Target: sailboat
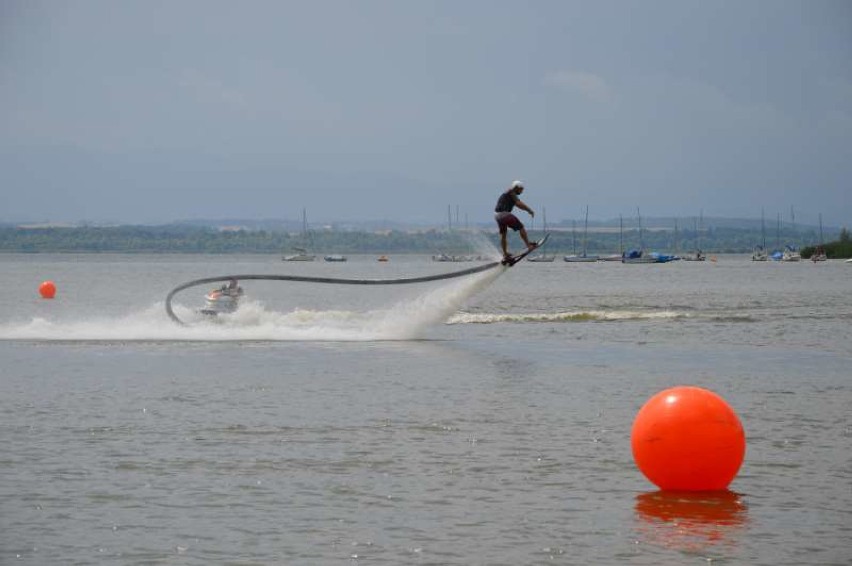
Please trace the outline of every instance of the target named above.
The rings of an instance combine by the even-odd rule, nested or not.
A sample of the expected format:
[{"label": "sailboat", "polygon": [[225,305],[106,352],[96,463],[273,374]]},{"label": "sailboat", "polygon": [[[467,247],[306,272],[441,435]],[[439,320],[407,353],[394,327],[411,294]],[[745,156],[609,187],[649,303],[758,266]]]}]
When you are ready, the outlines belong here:
[{"label": "sailboat", "polygon": [[[542,251],[543,252],[528,256],[526,261],[533,262],[553,262],[555,259],[555,255],[548,255]],[[543,233],[547,235],[546,209],[542,208],[543,226]]]},{"label": "sailboat", "polygon": [[[801,255],[798,249],[795,245],[791,244],[787,244],[782,254],[781,261],[786,262],[798,262],[802,260]],[[795,234],[795,218],[792,205],[791,207],[791,223],[794,234]]]},{"label": "sailboat", "polygon": [[597,255],[588,255],[586,247],[587,245],[588,217],[588,206],[587,204],[585,214],[585,219],[582,254],[578,255],[568,255],[563,258],[565,262],[595,262],[599,259]]},{"label": "sailboat", "polygon": [[611,254],[598,257],[600,261],[621,262],[624,254],[623,237],[623,218],[620,214],[620,233],[619,231],[620,252],[617,254]]},{"label": "sailboat", "polygon": [[761,211],[762,229],[762,244],[754,248],[752,257],[752,261],[760,261],[764,262],[768,260],[768,253],[766,249],[765,224],[765,217],[764,210],[763,207]]},{"label": "sailboat", "polygon": [[641,221],[641,216],[637,207],[637,213],[640,237],[640,248],[627,251],[622,258],[622,263],[629,264],[667,263],[673,260],[675,256],[656,253],[645,253],[644,248],[644,242],[643,231]]},{"label": "sailboat", "polygon": [[[317,256],[307,253],[306,248],[298,247],[293,247],[296,253],[282,257],[282,261],[314,261]],[[302,241],[307,243],[308,239],[308,233],[306,215],[305,209],[303,207],[303,218]]]},{"label": "sailboat", "polygon": [[822,220],[822,216],[820,212],[819,217],[820,239],[820,244],[816,248],[811,258],[814,263],[827,261],[827,256],[824,247],[823,233]]},{"label": "sailboat", "polygon": [[792,245],[787,244],[783,251],[781,261],[786,262],[798,262],[802,260],[801,255],[799,251]]},{"label": "sailboat", "polygon": [[[448,254],[439,250],[437,254],[432,254],[432,260],[439,262],[466,262],[473,261],[474,257],[470,255],[458,255]],[[447,206],[448,219],[448,234],[453,235],[454,233],[454,228],[451,204]],[[456,218],[455,225],[459,226],[459,212],[458,205],[456,205]]]},{"label": "sailboat", "polygon": [[685,255],[681,258],[685,261],[705,261],[706,257],[701,250],[700,235],[700,231],[703,227],[703,210],[701,213],[701,223],[694,219],[694,229],[696,236],[696,247],[694,253]]}]

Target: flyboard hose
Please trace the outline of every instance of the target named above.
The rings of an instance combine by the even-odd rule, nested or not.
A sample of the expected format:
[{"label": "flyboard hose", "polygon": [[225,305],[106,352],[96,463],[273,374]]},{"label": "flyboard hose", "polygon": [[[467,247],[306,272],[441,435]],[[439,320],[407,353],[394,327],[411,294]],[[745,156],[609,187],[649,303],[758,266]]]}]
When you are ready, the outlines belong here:
[{"label": "flyboard hose", "polygon": [[358,285],[392,285],[422,283],[460,277],[486,271],[502,264],[498,260],[487,264],[463,270],[434,275],[410,278],[386,279],[355,279],[284,275],[255,274],[241,275],[229,275],[203,278],[191,281],[178,286],[167,295],[165,302],[165,308],[168,315],[175,322],[183,326],[189,326],[186,322],[182,321],[174,312],[172,308],[172,299],[178,293],[188,288],[222,281],[239,280],[263,280],[331,284]]}]

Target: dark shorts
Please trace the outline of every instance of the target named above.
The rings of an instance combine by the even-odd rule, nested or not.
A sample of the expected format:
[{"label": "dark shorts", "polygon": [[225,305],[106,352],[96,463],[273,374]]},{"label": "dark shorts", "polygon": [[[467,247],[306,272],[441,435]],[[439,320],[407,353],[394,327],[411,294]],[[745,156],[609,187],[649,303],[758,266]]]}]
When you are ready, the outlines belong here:
[{"label": "dark shorts", "polygon": [[498,225],[500,234],[506,233],[508,228],[510,228],[515,231],[521,230],[524,227],[520,220],[513,214],[509,214],[497,220],[496,221]]}]

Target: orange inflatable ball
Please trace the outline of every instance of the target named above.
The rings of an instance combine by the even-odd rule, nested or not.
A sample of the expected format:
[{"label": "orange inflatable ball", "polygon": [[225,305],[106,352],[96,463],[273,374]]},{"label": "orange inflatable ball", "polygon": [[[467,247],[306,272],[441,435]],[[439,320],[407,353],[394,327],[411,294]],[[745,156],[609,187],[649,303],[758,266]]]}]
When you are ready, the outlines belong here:
[{"label": "orange inflatable ball", "polygon": [[732,408],[718,395],[708,390],[690,386],[679,386],[662,391],[648,400],[638,413],[632,427],[631,442],[634,459],[638,467],[649,480],[663,490],[702,491],[726,489],[738,472],[745,454],[745,436],[741,423]]},{"label": "orange inflatable ball", "polygon": [[56,292],[56,287],[53,282],[48,280],[43,282],[39,287],[39,292],[42,298],[47,299],[54,299]]}]

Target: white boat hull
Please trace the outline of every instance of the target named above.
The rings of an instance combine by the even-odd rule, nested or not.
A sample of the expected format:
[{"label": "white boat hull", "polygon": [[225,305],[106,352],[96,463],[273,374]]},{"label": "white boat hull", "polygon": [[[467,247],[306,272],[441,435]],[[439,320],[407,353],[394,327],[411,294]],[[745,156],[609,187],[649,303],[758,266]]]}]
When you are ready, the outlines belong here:
[{"label": "white boat hull", "polygon": [[291,255],[283,257],[283,261],[293,262],[298,261],[315,261],[316,257],[315,255],[300,253]]}]

